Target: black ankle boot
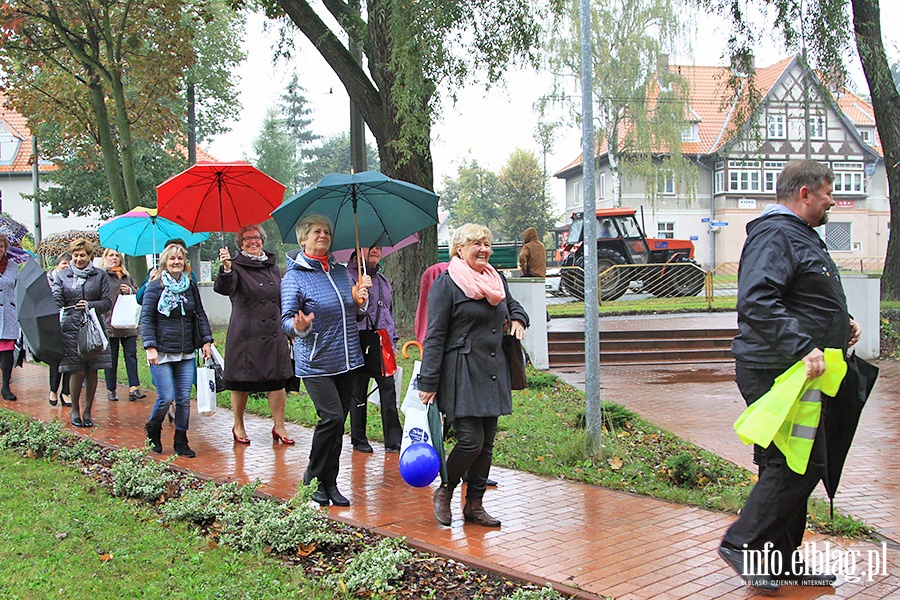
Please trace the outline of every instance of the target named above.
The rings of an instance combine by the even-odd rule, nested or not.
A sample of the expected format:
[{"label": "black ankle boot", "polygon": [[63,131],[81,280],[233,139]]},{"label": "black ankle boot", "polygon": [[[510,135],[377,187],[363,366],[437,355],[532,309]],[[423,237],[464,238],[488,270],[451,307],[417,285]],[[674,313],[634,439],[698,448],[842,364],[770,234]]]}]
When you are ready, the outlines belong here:
[{"label": "black ankle boot", "polygon": [[182,430],[176,430],[174,436],[174,449],[175,453],[186,458],[194,458],[197,454],[188,446],[187,432]]},{"label": "black ankle boot", "polygon": [[159,454],[163,451],[161,440],[161,424],[151,421],[145,422],[145,430],[148,440],[151,444],[151,449],[154,453]]},{"label": "black ankle boot", "polygon": [[346,497],[341,494],[336,485],[325,486],[325,491],[330,501],[336,506],[341,506],[343,507],[350,506],[350,501]]},{"label": "black ankle boot", "polygon": [[11,390],[8,386],[8,384],[4,384],[0,390],[0,395],[4,400],[11,401],[16,401],[17,397]]},{"label": "black ankle boot", "polygon": [[482,503],[483,498],[467,498],[463,511],[465,521],[474,523],[486,527],[501,527],[501,521],[493,517],[484,510]]}]

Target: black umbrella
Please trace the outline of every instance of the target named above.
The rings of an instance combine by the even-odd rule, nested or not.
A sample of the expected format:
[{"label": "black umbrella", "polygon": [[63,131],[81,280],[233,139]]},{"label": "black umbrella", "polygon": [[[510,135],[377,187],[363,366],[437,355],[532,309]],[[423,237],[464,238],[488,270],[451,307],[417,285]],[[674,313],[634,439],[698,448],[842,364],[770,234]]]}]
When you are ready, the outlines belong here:
[{"label": "black umbrella", "polygon": [[878,368],[859,357],[854,353],[847,360],[848,369],[836,396],[825,403],[825,415],[824,419],[825,429],[826,465],[824,480],[824,485],[831,502],[831,515],[833,519],[833,501],[836,494],[844,464],[864,406],[873,388],[879,372]]},{"label": "black umbrella", "polygon": [[36,359],[44,362],[57,363],[64,357],[63,342],[59,319],[59,309],[54,299],[44,270],[33,260],[29,259],[19,273],[16,288],[16,298],[18,310],[18,320],[27,343]]}]

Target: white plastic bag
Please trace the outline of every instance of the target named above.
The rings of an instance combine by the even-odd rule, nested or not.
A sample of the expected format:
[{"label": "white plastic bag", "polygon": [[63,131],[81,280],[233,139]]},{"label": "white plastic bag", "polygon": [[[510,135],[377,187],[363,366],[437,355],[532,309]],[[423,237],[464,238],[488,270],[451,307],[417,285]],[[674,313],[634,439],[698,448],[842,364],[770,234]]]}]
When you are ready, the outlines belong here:
[{"label": "white plastic bag", "polygon": [[138,327],[141,307],[137,302],[136,295],[132,294],[125,294],[117,297],[112,313],[111,320],[111,327],[118,329],[132,329]]},{"label": "white plastic bag", "polygon": [[427,415],[427,407],[418,396],[417,378],[421,364],[420,361],[415,361],[412,375],[401,409],[404,414],[404,428],[400,452],[401,456],[411,443],[424,442],[436,447],[430,432]]},{"label": "white plastic bag", "polygon": [[105,327],[101,323],[96,313],[95,308],[90,308],[87,313],[87,317],[93,322],[93,326],[96,330],[100,332],[102,339],[102,350],[105,351],[108,347],[109,343],[106,334]]},{"label": "white plastic bag", "polygon": [[199,414],[203,416],[211,416],[215,414],[216,410],[216,387],[215,372],[214,368],[205,366],[197,366],[197,405]]},{"label": "white plastic bag", "polygon": [[[399,408],[402,396],[403,368],[399,365],[393,376],[395,388],[395,400]],[[374,378],[370,378],[369,382],[367,398],[368,402],[380,407],[380,393],[377,383]]]}]

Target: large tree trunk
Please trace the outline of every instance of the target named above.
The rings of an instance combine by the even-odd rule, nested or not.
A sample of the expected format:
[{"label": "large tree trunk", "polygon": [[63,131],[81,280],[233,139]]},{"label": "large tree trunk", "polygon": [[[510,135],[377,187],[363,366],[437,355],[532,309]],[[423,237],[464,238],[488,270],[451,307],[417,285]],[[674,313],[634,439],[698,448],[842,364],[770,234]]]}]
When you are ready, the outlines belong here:
[{"label": "large tree trunk", "polygon": [[90,81],[91,106],[97,121],[98,137],[103,163],[112,202],[118,215],[127,211],[125,197],[121,182],[118,155],[116,143],[113,138],[103,89],[96,81]]},{"label": "large tree trunk", "polygon": [[880,23],[880,8],[878,0],[852,0],[853,16],[856,44],[870,92],[878,130],[886,165],[890,203],[890,228],[885,267],[882,279],[882,298],[886,300],[900,300],[900,170],[895,167],[900,159],[900,93],[894,84],[884,48]]}]

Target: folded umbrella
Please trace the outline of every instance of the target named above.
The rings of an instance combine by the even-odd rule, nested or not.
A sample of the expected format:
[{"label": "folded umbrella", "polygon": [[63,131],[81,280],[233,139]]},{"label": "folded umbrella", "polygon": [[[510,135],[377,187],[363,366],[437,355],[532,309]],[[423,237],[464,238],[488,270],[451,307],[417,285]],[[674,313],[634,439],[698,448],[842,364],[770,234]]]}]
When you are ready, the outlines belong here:
[{"label": "folded umbrella", "polygon": [[64,356],[62,335],[59,320],[59,309],[53,296],[44,271],[36,261],[29,259],[19,273],[16,288],[16,298],[18,309],[18,320],[26,342],[36,359],[44,362],[53,363],[59,362]]},{"label": "folded umbrella", "polygon": [[826,467],[823,483],[831,503],[831,511],[833,519],[833,504],[844,465],[863,409],[878,377],[879,369],[853,353],[847,360],[847,373],[836,395],[825,402],[824,409],[825,444],[826,448]]}]

